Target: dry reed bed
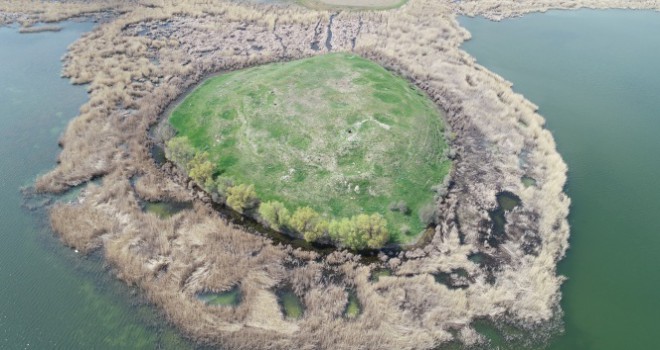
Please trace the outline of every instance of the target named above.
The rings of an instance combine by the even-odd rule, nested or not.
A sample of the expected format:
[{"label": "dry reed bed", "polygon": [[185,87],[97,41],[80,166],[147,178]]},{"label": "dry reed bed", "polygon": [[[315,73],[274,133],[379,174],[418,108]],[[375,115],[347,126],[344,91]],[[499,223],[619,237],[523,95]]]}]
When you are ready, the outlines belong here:
[{"label": "dry reed bed", "polygon": [[[73,44],[64,60],[64,74],[75,83],[88,83],[90,98],[62,136],[58,167],[36,181],[37,191],[60,192],[98,176],[105,176],[101,186],[89,185],[74,204],[56,204],[51,210],[51,224],[67,245],[85,252],[101,248],[120,279],[138,286],[176,324],[195,340],[237,349],[326,348],[380,348],[427,349],[456,337],[468,345],[482,340],[469,323],[476,318],[505,319],[534,328],[548,324],[557,312],[562,280],[554,268],[567,249],[569,200],[562,191],[567,170],[535,106],[511,90],[511,84],[480,66],[458,46],[470,36],[455,20],[455,12],[495,14],[488,5],[439,3],[433,0],[412,0],[400,9],[383,12],[340,12],[332,19],[332,51],[355,51],[413,80],[445,111],[454,137],[452,148],[456,155],[452,186],[440,203],[439,224],[431,243],[422,248],[392,256],[380,255],[381,264],[366,265],[350,252],[338,251],[325,256],[280,245],[231,225],[209,206],[209,199],[171,165],[158,167],[150,157],[148,129],[156,123],[168,104],[208,74],[282,60],[290,60],[328,52],[325,43],[331,13],[279,6],[273,7],[193,0],[189,1],[138,1],[122,5],[120,17],[101,25]],[[497,248],[487,245],[491,225],[488,212],[496,206],[496,194],[504,190],[515,192],[524,204],[507,214],[506,241]],[[92,2],[52,6],[43,15],[7,1],[0,3],[2,11],[28,14],[6,17],[27,21],[70,16],[79,4],[83,14],[99,6]],[[300,320],[285,320],[273,290],[290,284],[307,306]],[[195,207],[165,219],[141,211],[140,200],[192,200]],[[197,292],[229,290],[237,284],[242,289],[242,303],[234,308],[210,307],[195,299]],[[462,268],[468,273],[469,288],[453,290],[435,281],[432,274]],[[342,317],[350,289],[356,291],[363,309],[357,320]],[[393,275],[370,281],[371,271],[380,265],[392,269]],[[480,265],[467,259],[477,252],[489,255],[495,263]],[[524,174],[537,180],[537,186],[524,187],[520,180]],[[314,42],[320,43],[318,52],[311,47]]]},{"label": "dry reed bed", "polygon": [[526,1],[506,0],[464,0],[456,3],[455,5],[459,13],[470,16],[475,16],[479,15],[494,20],[501,20],[505,18],[520,16],[532,12],[543,12],[553,9],[577,9],[581,8],[598,9],[633,9],[660,10],[660,3],[655,0],[551,0],[530,0]]}]

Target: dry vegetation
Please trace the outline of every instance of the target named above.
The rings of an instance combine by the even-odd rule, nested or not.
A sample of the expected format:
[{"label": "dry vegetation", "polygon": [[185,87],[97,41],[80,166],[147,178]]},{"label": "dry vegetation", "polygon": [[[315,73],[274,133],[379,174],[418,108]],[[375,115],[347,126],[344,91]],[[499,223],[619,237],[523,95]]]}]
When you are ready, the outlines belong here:
[{"label": "dry vegetation", "polygon": [[[61,137],[62,150],[57,168],[36,181],[37,191],[60,192],[98,176],[104,176],[101,186],[88,186],[76,204],[56,204],[51,211],[51,223],[67,245],[85,251],[101,248],[119,278],[137,286],[175,323],[194,339],[237,349],[267,348],[373,348],[426,349],[456,337],[467,345],[481,340],[469,323],[477,317],[504,318],[533,328],[551,320],[558,307],[562,279],[554,268],[567,249],[569,200],[563,192],[566,168],[534,105],[511,90],[511,84],[480,66],[458,47],[470,34],[458,25],[454,13],[485,14],[493,18],[547,8],[549,1],[507,2],[462,1],[457,4],[432,0],[411,0],[399,9],[383,12],[340,12],[317,12],[295,7],[271,7],[201,0],[120,2],[116,7],[100,1],[49,3],[0,0],[0,21],[31,23],[38,20],[50,21],[112,8],[117,18],[101,25],[72,45],[64,61],[64,74],[75,83],[88,83],[90,98]],[[379,264],[364,264],[355,256],[340,250],[324,256],[275,243],[231,225],[210,206],[209,199],[171,165],[157,166],[150,157],[148,131],[171,102],[208,74],[274,61],[291,60],[329,51],[354,51],[411,79],[444,109],[455,138],[452,145],[455,160],[452,185],[438,206],[437,229],[428,245],[391,256],[381,255]],[[496,193],[510,190],[521,198],[523,204],[507,214],[506,237],[498,247],[486,244],[492,226],[487,212],[496,206]],[[138,200],[193,200],[194,208],[164,219],[142,211]],[[238,284],[243,292],[242,303],[234,308],[209,307],[195,298],[197,292],[229,290]],[[274,290],[288,284],[307,307],[299,320],[284,319]],[[432,274],[460,269],[467,271],[468,288],[450,288],[435,281]],[[590,6],[658,7],[654,1],[570,1]],[[355,290],[363,313],[353,320],[341,317],[349,298],[347,290]],[[390,267],[393,275],[370,281],[370,273],[378,267]],[[477,264],[467,257],[478,252],[487,257],[488,264]],[[519,181],[524,175],[536,179],[536,185],[527,187]],[[327,40],[329,23],[333,38]]]},{"label": "dry vegetation", "polygon": [[600,9],[612,8],[623,9],[637,9],[660,10],[660,5],[657,1],[641,0],[537,0],[520,1],[514,0],[464,0],[457,2],[456,6],[459,13],[470,16],[480,15],[493,20],[500,20],[504,18],[519,16],[532,12],[543,12],[553,9],[577,9],[581,8]]}]

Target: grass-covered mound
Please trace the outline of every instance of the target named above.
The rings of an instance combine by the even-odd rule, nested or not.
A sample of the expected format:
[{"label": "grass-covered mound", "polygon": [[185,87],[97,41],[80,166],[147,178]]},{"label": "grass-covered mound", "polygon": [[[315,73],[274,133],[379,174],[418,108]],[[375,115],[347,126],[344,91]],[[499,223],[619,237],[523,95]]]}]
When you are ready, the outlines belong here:
[{"label": "grass-covered mound", "polygon": [[388,242],[407,243],[422,232],[433,215],[435,186],[442,183],[450,168],[450,162],[447,158],[443,119],[435,105],[420,90],[371,61],[349,54],[330,54],[286,63],[276,63],[220,75],[209,79],[188,96],[173,112],[169,120],[178,135],[167,143],[167,156],[184,168],[195,181],[239,211],[250,211],[276,229],[299,234],[310,240],[331,240],[341,245],[359,249],[370,247],[377,248]]}]

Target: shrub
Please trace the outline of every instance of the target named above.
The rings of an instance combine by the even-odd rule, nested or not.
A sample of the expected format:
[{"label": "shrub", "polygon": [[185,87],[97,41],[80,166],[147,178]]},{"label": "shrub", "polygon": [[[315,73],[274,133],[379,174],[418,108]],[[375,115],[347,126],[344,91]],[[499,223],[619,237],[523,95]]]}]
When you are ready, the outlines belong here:
[{"label": "shrub", "polygon": [[227,198],[226,202],[228,206],[242,214],[245,210],[253,207],[256,205],[257,199],[256,193],[254,189],[254,185],[249,185],[242,184],[228,188],[227,193]]},{"label": "shrub", "polygon": [[165,154],[168,159],[176,164],[187,172],[188,172],[188,163],[195,157],[196,151],[190,143],[186,136],[181,137],[176,137],[169,140],[166,145]]},{"label": "shrub", "polygon": [[302,235],[304,239],[310,242],[316,241],[325,236],[328,231],[330,223],[326,220],[322,218],[320,214],[310,207],[301,207],[296,210],[290,218],[288,224],[290,227]]},{"label": "shrub", "polygon": [[329,225],[329,234],[332,240],[341,243],[348,242],[351,236],[353,236],[354,226],[353,221],[347,218],[343,218],[338,220],[332,220]]},{"label": "shrub", "polygon": [[346,218],[339,220],[333,220],[329,225],[329,234],[331,238],[341,245],[357,250],[368,248],[377,249],[383,247],[389,239],[389,233],[386,227],[387,223],[385,219],[380,214],[374,214],[370,215],[364,214],[354,216],[350,219]]},{"label": "shrub", "polygon": [[[389,233],[386,226],[387,224],[386,220],[379,214],[365,215],[367,214],[360,214],[354,218],[357,236],[355,240],[363,249],[365,246],[374,249],[383,247],[389,238]],[[353,248],[357,250],[361,248]]]},{"label": "shrub", "polygon": [[290,216],[288,209],[281,203],[277,201],[268,201],[260,204],[259,209],[259,214],[262,218],[268,225],[274,229],[278,230],[282,227],[288,224]]},{"label": "shrub", "polygon": [[300,207],[294,212],[289,221],[289,226],[298,232],[304,235],[306,232],[310,232],[314,231],[317,221],[320,219],[320,215],[313,209],[309,207]]},{"label": "shrub", "polygon": [[208,155],[205,151],[200,153],[196,153],[192,160],[187,164],[189,176],[199,185],[204,188],[208,191],[213,188],[215,184],[213,179],[214,165],[208,159]]},{"label": "shrub", "polygon": [[311,230],[305,231],[303,235],[305,240],[311,242],[316,241],[326,235],[329,228],[329,222],[324,219],[318,219],[314,224]]}]

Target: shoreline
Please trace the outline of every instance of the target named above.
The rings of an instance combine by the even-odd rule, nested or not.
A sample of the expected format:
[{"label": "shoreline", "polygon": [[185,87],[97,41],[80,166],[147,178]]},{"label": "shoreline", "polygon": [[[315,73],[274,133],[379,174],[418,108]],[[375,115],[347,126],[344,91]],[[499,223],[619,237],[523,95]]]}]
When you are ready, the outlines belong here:
[{"label": "shoreline", "polygon": [[[102,249],[122,280],[141,287],[149,299],[192,338],[211,344],[223,343],[242,348],[270,345],[281,349],[311,343],[318,347],[374,345],[402,348],[430,348],[456,337],[467,345],[483,341],[469,321],[484,317],[540,326],[556,316],[563,277],[556,275],[556,265],[568,247],[568,199],[563,192],[566,168],[535,105],[512,91],[510,83],[479,65],[459,45],[471,35],[457,24],[455,11],[471,11],[498,17],[488,6],[460,9],[426,0],[410,0],[404,7],[386,12],[339,12],[331,25],[328,13],[292,8],[275,8],[274,13],[263,14],[270,7],[227,4],[207,9],[212,16],[192,8],[187,16],[201,15],[195,20],[168,10],[142,9],[102,25],[73,45],[65,61],[65,74],[75,82],[90,82],[90,99],[62,139],[61,163],[54,171],[38,180],[37,190],[54,193],[97,176],[105,177],[102,185],[86,190],[77,205],[55,205],[51,211],[51,223],[67,244],[83,251]],[[167,106],[208,72],[222,68],[230,70],[278,60],[302,58],[328,51],[325,47],[315,51],[310,44],[328,39],[333,50],[355,52],[401,74],[428,93],[446,114],[449,127],[456,133],[457,160],[451,174],[454,184],[441,204],[443,219],[429,245],[394,257],[380,256],[381,266],[391,269],[393,275],[373,283],[369,281],[374,266],[363,266],[352,253],[334,252],[319,262],[317,253],[299,251],[244,232],[219,218],[200,200],[156,168],[147,151],[147,132]],[[508,213],[507,241],[498,247],[484,246],[482,240],[490,234],[487,212],[496,206],[496,194],[507,190],[521,197],[523,206]],[[137,57],[146,63],[155,58],[163,66],[151,66],[139,76],[112,78],[113,66],[94,67],[93,57],[104,48],[97,40],[125,40],[123,50],[102,59],[129,65]],[[161,221],[142,212],[136,202],[141,199],[187,199],[194,202],[194,209]],[[192,298],[198,290],[225,291],[238,283],[245,292],[243,302],[234,309],[210,309]],[[290,282],[307,307],[301,320],[293,321],[282,318],[273,289]],[[433,280],[433,273],[449,272],[462,267],[471,279],[467,289],[449,289]],[[344,320],[339,315],[349,286],[355,289],[363,308],[357,322]],[[468,260],[469,254],[482,253],[497,261],[498,267],[492,272]],[[148,23],[154,38],[140,39],[135,23]],[[271,52],[240,47],[251,38]],[[534,231],[541,243],[525,242],[524,231]],[[523,188],[522,176],[534,178],[538,185]],[[173,49],[159,42],[164,37],[181,45]],[[337,279],[330,281],[319,278],[330,271]],[[529,243],[533,247],[530,254],[520,247]],[[331,39],[321,27],[335,30]],[[131,94],[122,93],[119,87],[130,87]],[[92,224],[85,219],[93,215],[98,219]],[[585,1],[584,4],[622,3]],[[279,20],[292,14],[289,24]],[[226,22],[224,29],[213,25]],[[251,17],[251,26],[242,26]]]}]

